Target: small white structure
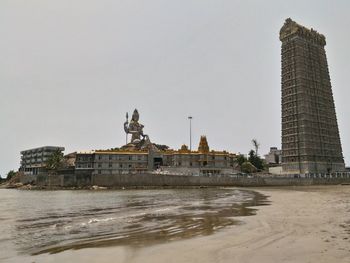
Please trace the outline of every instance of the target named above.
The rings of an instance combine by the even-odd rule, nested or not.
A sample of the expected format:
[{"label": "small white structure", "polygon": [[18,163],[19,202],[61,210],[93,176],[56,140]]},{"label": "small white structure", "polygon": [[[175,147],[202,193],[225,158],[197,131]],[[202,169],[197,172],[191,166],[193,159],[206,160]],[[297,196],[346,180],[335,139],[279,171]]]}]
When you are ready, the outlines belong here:
[{"label": "small white structure", "polygon": [[281,164],[282,162],[282,150],[280,150],[276,147],[270,147],[270,151],[269,153],[265,155],[265,159],[266,163],[270,165],[271,164]]}]

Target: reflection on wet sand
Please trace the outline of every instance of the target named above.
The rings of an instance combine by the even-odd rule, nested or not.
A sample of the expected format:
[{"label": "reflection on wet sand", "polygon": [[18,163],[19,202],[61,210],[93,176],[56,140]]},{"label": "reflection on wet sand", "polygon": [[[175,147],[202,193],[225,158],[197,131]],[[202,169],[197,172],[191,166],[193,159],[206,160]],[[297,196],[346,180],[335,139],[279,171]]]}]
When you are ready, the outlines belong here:
[{"label": "reflection on wet sand", "polygon": [[[268,204],[267,197],[252,191],[232,189],[189,189],[185,190],[168,190],[130,191],[117,198],[118,191],[106,191],[98,195],[94,194],[93,198],[102,199],[96,203],[96,207],[87,206],[87,202],[72,204],[75,211],[64,211],[58,207],[52,211],[41,211],[40,215],[33,215],[16,221],[17,234],[22,236],[17,242],[20,252],[35,255],[45,253],[57,253],[70,249],[75,249],[123,245],[132,246],[142,246],[205,235],[209,235],[227,226],[241,223],[234,217],[254,215],[256,210],[252,206],[264,205]],[[105,203],[102,201],[113,196],[114,200],[113,205],[109,202]],[[102,207],[97,207],[98,203]]]}]

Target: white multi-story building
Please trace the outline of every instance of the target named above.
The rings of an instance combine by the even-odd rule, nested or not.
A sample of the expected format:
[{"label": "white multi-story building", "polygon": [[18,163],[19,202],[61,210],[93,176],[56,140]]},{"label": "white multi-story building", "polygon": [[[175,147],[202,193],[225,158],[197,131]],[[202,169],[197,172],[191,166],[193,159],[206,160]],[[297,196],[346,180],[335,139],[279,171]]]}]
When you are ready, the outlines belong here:
[{"label": "white multi-story building", "polygon": [[62,152],[66,149],[64,147],[54,146],[42,146],[44,147],[40,147],[21,151],[21,165],[19,170],[25,174],[26,175],[32,175],[43,174],[47,172],[46,165],[46,163],[53,153],[58,152],[56,151]]}]

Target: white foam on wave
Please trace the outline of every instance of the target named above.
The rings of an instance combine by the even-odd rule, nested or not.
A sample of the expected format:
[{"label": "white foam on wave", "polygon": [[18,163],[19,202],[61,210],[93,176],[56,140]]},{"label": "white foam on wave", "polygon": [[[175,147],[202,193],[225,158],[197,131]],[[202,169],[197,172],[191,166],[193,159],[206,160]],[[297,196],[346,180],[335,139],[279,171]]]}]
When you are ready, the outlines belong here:
[{"label": "white foam on wave", "polygon": [[96,218],[93,218],[88,221],[88,224],[90,224],[102,222],[107,222],[112,221],[118,219],[115,217],[111,217],[109,218],[104,218],[100,219]]},{"label": "white foam on wave", "polygon": [[154,212],[157,213],[166,212],[173,211],[177,209],[181,208],[181,206],[173,206],[169,207],[161,208],[155,210]]}]

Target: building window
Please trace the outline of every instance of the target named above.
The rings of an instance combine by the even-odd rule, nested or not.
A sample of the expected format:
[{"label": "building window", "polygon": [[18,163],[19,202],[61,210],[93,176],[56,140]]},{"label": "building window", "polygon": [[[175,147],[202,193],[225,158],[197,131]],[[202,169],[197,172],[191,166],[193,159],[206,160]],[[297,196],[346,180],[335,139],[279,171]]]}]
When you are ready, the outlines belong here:
[{"label": "building window", "polygon": [[98,167],[99,168],[103,167],[102,166],[99,162]]},{"label": "building window", "polygon": [[112,164],[110,162],[109,164],[109,168],[112,168]]},{"label": "building window", "polygon": [[101,174],[101,170],[98,170],[98,174]]}]

